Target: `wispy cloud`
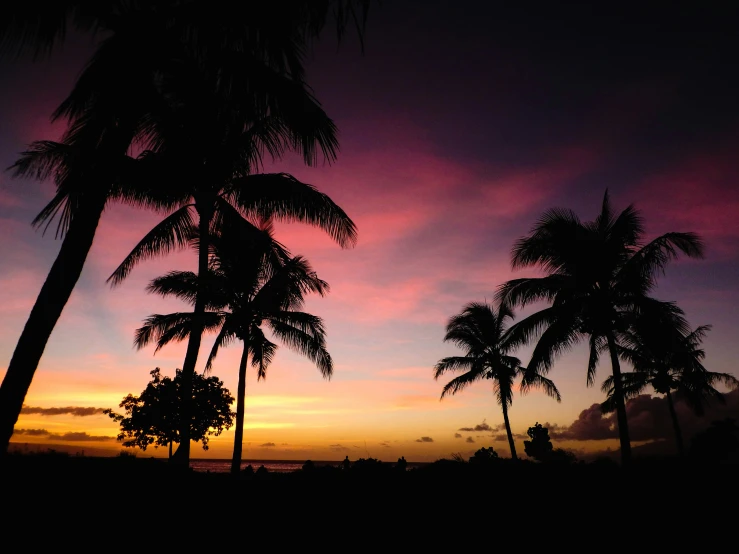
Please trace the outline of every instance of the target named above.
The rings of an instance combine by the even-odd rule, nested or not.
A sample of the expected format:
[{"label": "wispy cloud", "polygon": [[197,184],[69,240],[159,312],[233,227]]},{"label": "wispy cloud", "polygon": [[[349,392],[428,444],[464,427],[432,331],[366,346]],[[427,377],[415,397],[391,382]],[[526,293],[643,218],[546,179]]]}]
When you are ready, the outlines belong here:
[{"label": "wispy cloud", "polygon": [[25,435],[30,436],[43,437],[49,440],[56,440],[68,442],[93,442],[110,441],[115,440],[116,437],[108,436],[99,436],[91,435],[85,432],[69,432],[61,434],[51,432],[45,429],[14,429],[14,435]]},{"label": "wispy cloud", "polygon": [[90,407],[78,407],[74,406],[45,408],[37,407],[32,407],[24,405],[21,410],[21,414],[32,415],[30,414],[47,416],[68,415],[83,417],[101,414],[105,410],[102,408]]}]

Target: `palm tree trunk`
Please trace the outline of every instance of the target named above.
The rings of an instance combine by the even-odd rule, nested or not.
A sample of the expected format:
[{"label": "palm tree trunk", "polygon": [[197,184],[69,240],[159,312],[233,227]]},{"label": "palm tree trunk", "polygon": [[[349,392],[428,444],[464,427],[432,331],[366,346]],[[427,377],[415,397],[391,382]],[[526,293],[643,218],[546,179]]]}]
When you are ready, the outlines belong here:
[{"label": "palm tree trunk", "polygon": [[96,230],[106,202],[105,192],[83,198],[65,236],[58,254],[47,276],[23,330],[8,366],[6,374],[0,387],[0,459],[7,453],[9,442],[29,388],[49,338],[79,278],[94,238]]},{"label": "palm tree trunk", "polygon": [[231,474],[236,477],[239,476],[242,456],[243,432],[243,428],[245,416],[245,395],[246,375],[248,356],[248,347],[245,342],[239,368],[237,391],[236,425],[231,470]]},{"label": "palm tree trunk", "polygon": [[169,444],[169,455],[168,460],[171,461],[172,457],[173,443],[172,439],[170,439]]},{"label": "palm tree trunk", "polygon": [[676,439],[676,443],[679,455],[682,457],[685,456],[683,439],[679,423],[673,401],[672,396],[669,389],[666,394],[667,401],[671,416]]},{"label": "palm tree trunk", "polygon": [[623,391],[623,386],[619,361],[615,341],[611,333],[607,337],[612,365],[612,372],[614,379],[614,398],[616,403],[616,407],[622,466],[628,466],[631,461],[631,448],[625,406]]},{"label": "palm tree trunk", "polygon": [[513,437],[511,430],[506,402],[504,400],[502,408],[504,418],[504,422],[507,434],[512,459],[518,459],[517,456],[515,445]]},{"label": "palm tree trunk", "polygon": [[188,467],[190,458],[190,433],[192,418],[192,383],[202,338],[204,326],[203,316],[205,312],[206,290],[205,280],[208,273],[209,247],[209,232],[212,213],[212,205],[204,206],[196,201],[196,206],[199,216],[199,229],[200,241],[198,251],[198,290],[193,312],[192,328],[190,332],[186,354],[182,369],[181,396],[181,419],[179,432],[180,440],[178,448],[173,457],[173,462],[184,467]]}]

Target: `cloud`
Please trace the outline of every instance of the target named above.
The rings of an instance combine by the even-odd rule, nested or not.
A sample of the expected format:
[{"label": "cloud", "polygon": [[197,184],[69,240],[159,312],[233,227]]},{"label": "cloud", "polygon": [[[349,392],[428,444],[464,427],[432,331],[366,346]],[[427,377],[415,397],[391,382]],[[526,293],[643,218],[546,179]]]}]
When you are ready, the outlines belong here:
[{"label": "cloud", "polygon": [[50,432],[45,429],[14,429],[13,435],[17,435],[40,436],[49,436]]},{"label": "cloud", "polygon": [[415,442],[424,443],[430,443],[434,442],[433,438],[426,436],[424,436],[419,439],[416,439]]},{"label": "cloud", "polygon": [[494,432],[499,431],[504,429],[504,423],[497,426],[493,427],[486,423],[486,420],[483,420],[483,422],[472,427],[464,427],[459,429],[459,431],[470,432],[480,432],[487,431]]},{"label": "cloud", "polygon": [[390,448],[391,445],[390,445],[388,441],[384,441],[379,443],[381,447]]},{"label": "cloud", "polygon": [[[493,441],[503,441],[507,442],[508,438],[507,434],[498,434],[493,436]],[[519,440],[528,440],[529,438],[527,434],[517,433],[512,433],[513,438]]]},{"label": "cloud", "polygon": [[475,440],[470,436],[468,436],[465,442],[470,443],[475,443]]},{"label": "cloud", "polygon": [[274,447],[277,445],[273,442],[268,442],[261,444],[260,447]]},{"label": "cloud", "polygon": [[483,421],[484,422],[473,427],[464,427],[459,429],[459,431],[471,432],[488,431],[492,431],[492,429],[487,423]]},{"label": "cloud", "polygon": [[347,447],[343,445],[339,444],[332,444],[334,445],[329,445],[329,449],[339,452],[347,452],[351,450]]},{"label": "cloud", "polygon": [[67,415],[82,417],[102,414],[104,410],[103,408],[70,406],[66,407],[55,407],[47,408],[24,406],[21,408],[21,414],[30,414],[46,416]]},{"label": "cloud", "polygon": [[14,429],[14,435],[21,435],[45,437],[50,440],[55,440],[71,442],[97,442],[115,440],[115,437],[109,436],[100,436],[90,435],[85,432],[70,432],[62,434],[52,433],[45,429]]},{"label": "cloud", "polygon": [[[630,438],[633,441],[663,440],[674,441],[674,430],[666,399],[645,394],[628,401],[626,407]],[[546,423],[542,425],[548,428],[551,439],[582,441],[591,440],[602,440],[618,438],[618,429],[615,413],[602,414],[599,404],[594,404],[581,412],[577,419],[569,426]],[[698,432],[706,428],[712,421],[729,417],[739,419],[739,388],[723,395],[725,403],[714,402],[707,406],[703,417],[696,416],[689,406],[678,397],[675,397],[675,408],[684,438],[689,439]]]},{"label": "cloud", "polygon": [[459,433],[455,433],[454,436],[454,438],[461,438],[464,436]]}]

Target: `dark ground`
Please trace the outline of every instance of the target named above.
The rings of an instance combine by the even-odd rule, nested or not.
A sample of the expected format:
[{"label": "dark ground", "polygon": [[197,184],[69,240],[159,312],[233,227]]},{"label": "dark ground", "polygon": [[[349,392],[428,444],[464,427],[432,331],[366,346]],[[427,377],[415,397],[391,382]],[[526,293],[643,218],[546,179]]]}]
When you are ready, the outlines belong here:
[{"label": "dark ground", "polygon": [[738,465],[711,464],[665,459],[641,460],[627,471],[610,462],[558,466],[503,459],[486,464],[441,461],[417,470],[399,471],[390,464],[355,467],[347,471],[329,467],[291,473],[270,473],[233,479],[230,475],[175,471],[165,461],[155,459],[79,457],[48,455],[10,455],[3,464],[1,501],[7,530],[31,527],[36,530],[28,539],[62,545],[112,545],[176,547],[260,545],[283,550],[297,546],[330,551],[363,549],[406,550],[477,547],[492,551],[505,547],[527,552],[540,549],[597,550],[669,548],[737,550]]}]

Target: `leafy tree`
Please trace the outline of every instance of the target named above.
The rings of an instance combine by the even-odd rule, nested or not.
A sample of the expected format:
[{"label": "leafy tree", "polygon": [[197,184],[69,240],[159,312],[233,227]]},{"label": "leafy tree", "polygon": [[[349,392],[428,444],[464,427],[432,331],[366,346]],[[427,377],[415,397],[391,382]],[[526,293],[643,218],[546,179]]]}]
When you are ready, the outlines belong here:
[{"label": "leafy tree", "polygon": [[[169,446],[169,457],[172,458],[172,444],[181,442],[179,432],[181,416],[182,371],[178,368],[174,379],[162,376],[158,367],[151,372],[152,379],[139,396],[127,395],[118,407],[125,409],[125,416],[106,409],[105,413],[120,425],[121,431],[117,438],[127,447],[137,447],[143,450],[153,444],[155,448],[159,446]],[[234,412],[230,408],[234,400],[228,389],[223,388],[223,382],[216,377],[206,377],[196,373],[193,383],[192,395],[195,408],[190,426],[191,440],[202,443],[203,450],[208,450],[209,436],[217,436],[233,425]]]},{"label": "leafy tree", "polygon": [[530,441],[524,441],[524,447],[526,455],[540,461],[544,461],[551,455],[553,448],[549,434],[548,429],[537,422],[534,427],[530,427],[527,431]]},{"label": "leafy tree", "polygon": [[[333,364],[325,345],[325,332],[321,318],[301,311],[305,295],[312,292],[324,295],[328,290],[328,284],[319,279],[306,260],[299,256],[293,257],[272,238],[271,226],[261,230],[262,240],[252,237],[245,243],[233,229],[213,237],[213,255],[205,281],[208,287],[203,295],[205,306],[214,311],[205,311],[205,328],[219,332],[206,365],[208,372],[220,348],[240,339],[243,347],[239,368],[235,438],[232,462],[232,474],[238,475],[241,462],[245,408],[246,373],[249,360],[257,370],[257,379],[264,379],[278,347],[264,334],[264,327],[268,328],[274,338],[314,362],[325,378],[332,377]],[[194,312],[150,316],[137,332],[136,345],[140,348],[152,342],[156,343],[158,349],[174,340],[183,340],[191,334]],[[166,296],[173,295],[195,304],[198,297],[198,278],[193,272],[172,272],[153,281],[148,290]]]},{"label": "leafy tree", "polygon": [[[104,38],[69,96],[55,112],[53,119],[68,118],[70,125],[61,142],[40,141],[33,144],[16,165],[17,174],[44,178],[54,175],[58,193],[34,221],[40,225],[59,217],[58,233],[64,240],[21,335],[0,388],[0,457],[4,453],[46,344],[81,273],[106,204],[115,200],[167,210],[181,203],[181,197],[157,190],[163,182],[176,182],[185,172],[158,173],[154,163],[134,163],[126,154],[132,145],[156,153],[170,148],[166,122],[172,120],[172,110],[203,113],[203,106],[210,106],[228,123],[231,136],[268,117],[255,139],[253,131],[241,154],[251,161],[265,149],[274,157],[288,147],[305,153],[311,159],[316,146],[330,154],[336,147],[335,129],[309,93],[304,81],[303,61],[312,39],[320,35],[329,14],[334,14],[339,37],[348,24],[354,24],[361,36],[370,0],[283,1],[216,4],[199,0],[105,1],[64,0],[53,3],[32,1],[0,7],[0,52],[47,54],[63,39],[68,25]],[[188,388],[194,366],[192,351],[183,369]],[[313,123],[322,119],[326,125],[316,128]]]},{"label": "leafy tree", "polygon": [[542,300],[552,305],[525,318],[511,328],[512,344],[523,345],[539,337],[527,368],[532,378],[551,369],[555,359],[585,337],[589,338],[590,354],[587,369],[587,385],[593,384],[600,355],[605,352],[609,353],[614,380],[614,396],[620,439],[622,462],[627,465],[632,457],[624,402],[618,343],[635,322],[641,319],[654,326],[665,325],[683,331],[688,328],[683,313],[674,303],[658,301],[648,295],[656,286],[658,275],[681,253],[691,257],[703,257],[703,243],[695,233],[667,233],[644,245],[644,225],[639,212],[631,205],[619,214],[613,211],[607,190],[600,213],[594,221],[584,222],[571,210],[557,208],[545,212],[529,234],[516,242],[512,254],[513,269],[535,266],[547,274],[543,277],[514,279],[500,286],[497,296],[506,305],[523,307]]},{"label": "leafy tree", "polygon": [[534,427],[530,427],[527,431],[530,441],[524,441],[525,452],[528,456],[545,463],[569,464],[575,462],[575,457],[572,453],[560,448],[553,448],[549,434],[548,429],[537,422]]},{"label": "leafy tree", "polygon": [[[706,354],[700,345],[711,326],[701,326],[686,334],[666,326],[653,326],[647,321],[637,322],[632,331],[624,335],[623,344],[618,348],[619,356],[631,363],[635,371],[622,374],[624,399],[628,400],[637,396],[650,386],[658,393],[665,395],[673,426],[678,452],[682,457],[685,453],[682,434],[674,404],[673,392],[689,405],[696,415],[702,415],[706,404],[712,400],[725,404],[724,396],[713,386],[720,383],[735,388],[739,383],[736,378],[729,374],[707,371],[702,362]],[[615,408],[614,395],[614,381],[612,376],[604,381],[602,389],[607,395],[607,399],[601,406],[603,412],[610,412]]]},{"label": "leafy tree", "polygon": [[[434,370],[435,379],[450,371],[465,371],[461,375],[453,379],[444,386],[441,396],[442,400],[447,394],[455,394],[472,383],[482,379],[491,380],[496,399],[502,410],[512,458],[517,459],[516,451],[508,415],[508,408],[512,405],[514,380],[525,372],[519,359],[509,354],[517,346],[506,326],[506,321],[513,318],[513,313],[507,306],[501,305],[496,311],[495,307],[486,303],[470,303],[464,307],[463,311],[449,320],[444,341],[451,342],[465,350],[465,356],[445,357],[437,363]],[[521,392],[525,393],[530,387],[541,386],[546,394],[561,402],[561,397],[554,383],[542,375],[533,371],[527,372],[528,378],[522,382]]]},{"label": "leafy tree", "polygon": [[483,447],[477,450],[474,454],[469,460],[469,464],[481,465],[488,464],[498,459],[499,458],[498,453],[494,451],[493,446],[489,447]]}]

